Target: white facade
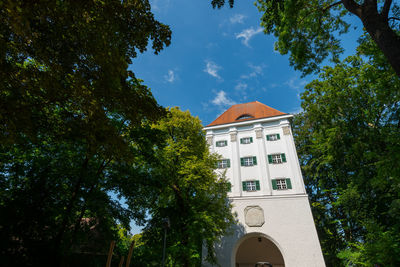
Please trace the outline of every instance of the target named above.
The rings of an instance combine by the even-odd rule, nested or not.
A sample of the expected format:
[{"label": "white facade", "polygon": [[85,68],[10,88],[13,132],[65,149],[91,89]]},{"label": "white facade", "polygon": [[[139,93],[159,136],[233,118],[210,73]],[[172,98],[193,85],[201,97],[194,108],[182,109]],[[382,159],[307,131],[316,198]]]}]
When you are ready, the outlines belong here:
[{"label": "white facade", "polygon": [[233,212],[237,214],[238,224],[231,235],[224,237],[217,246],[217,254],[222,267],[237,267],[254,266],[256,262],[268,261],[275,267],[283,266],[290,267],[321,267],[325,266],[307,195],[305,189],[289,121],[290,115],[286,114],[267,118],[248,120],[205,127],[206,137],[211,151],[220,154],[225,160],[217,171],[222,173],[226,171],[226,175],[232,186],[229,195],[233,205]]}]

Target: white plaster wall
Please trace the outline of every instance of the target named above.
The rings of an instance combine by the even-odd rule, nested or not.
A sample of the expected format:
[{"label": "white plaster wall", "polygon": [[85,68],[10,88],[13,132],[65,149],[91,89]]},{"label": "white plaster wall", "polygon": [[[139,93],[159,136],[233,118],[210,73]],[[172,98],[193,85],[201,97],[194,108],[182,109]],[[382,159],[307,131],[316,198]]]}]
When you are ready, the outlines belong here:
[{"label": "white plaster wall", "polygon": [[[305,193],[304,185],[301,174],[292,134],[284,135],[282,128],[289,126],[289,121],[286,119],[277,120],[266,123],[254,123],[248,122],[248,125],[238,127],[230,126],[226,128],[213,129],[207,130],[207,136],[213,138],[213,144],[210,148],[211,151],[219,154],[224,158],[229,158],[231,163],[231,167],[226,169],[226,176],[230,181],[232,185],[232,191],[229,195],[230,197],[247,196],[282,195]],[[271,179],[277,178],[291,178],[292,190],[272,190]],[[242,182],[248,180],[260,180],[260,191],[252,192],[242,191]],[[287,162],[279,164],[268,164],[267,154],[285,153]],[[240,157],[257,156],[257,166],[240,166]],[[280,140],[274,141],[266,141],[266,135],[280,133]],[[247,144],[240,144],[240,139],[245,137],[253,137],[253,143]],[[216,142],[221,140],[227,140],[227,146],[223,147],[215,147]],[[262,134],[261,138],[256,138],[256,129],[262,129]],[[231,134],[236,134],[236,141],[231,142]],[[221,173],[225,170],[217,170]]]},{"label": "white plaster wall", "polygon": [[[247,235],[253,233],[265,236],[278,246],[283,256],[285,263],[285,267],[324,267],[325,265],[322,254],[307,197],[306,195],[296,195],[298,196],[261,198],[256,200],[252,198],[242,198],[233,200],[234,208],[232,210],[238,214],[239,223],[231,235],[223,238],[220,244],[216,245],[219,262],[222,267],[235,267],[235,261],[236,249],[241,245],[238,241]],[[259,227],[248,227],[244,222],[244,209],[249,205],[254,205],[256,204],[263,208],[265,216],[265,222],[263,226]],[[205,263],[204,266],[210,266]]]},{"label": "white plaster wall", "polygon": [[[232,234],[221,239],[221,243],[216,245],[219,262],[223,267],[234,267],[235,253],[241,239],[252,233],[262,234],[279,247],[284,258],[286,267],[321,267],[325,266],[319,242],[306,193],[293,138],[290,129],[288,134],[284,134],[284,128],[290,126],[287,117],[245,122],[223,126],[208,127],[206,135],[214,140],[210,150],[219,154],[224,158],[229,158],[232,166],[226,170],[226,175],[232,185],[232,191],[228,194],[233,204],[233,211],[238,214],[238,225],[233,228]],[[244,209],[248,206],[259,205],[264,210],[265,224],[260,227],[249,227],[245,225]],[[292,189],[286,190],[272,190],[271,178],[291,178]],[[242,182],[248,180],[260,180],[260,191],[250,192],[242,191]],[[280,164],[269,164],[267,154],[285,153],[287,162]],[[257,156],[257,166],[240,167],[240,157]],[[266,135],[280,133],[280,140],[274,141],[266,141]],[[240,137],[253,137],[253,144],[240,144]],[[216,147],[215,143],[220,140],[227,140],[228,145],[224,147]],[[262,133],[261,138],[256,138],[256,131],[261,129]],[[236,141],[231,142],[231,135],[236,135]],[[221,172],[225,170],[217,170]]]}]

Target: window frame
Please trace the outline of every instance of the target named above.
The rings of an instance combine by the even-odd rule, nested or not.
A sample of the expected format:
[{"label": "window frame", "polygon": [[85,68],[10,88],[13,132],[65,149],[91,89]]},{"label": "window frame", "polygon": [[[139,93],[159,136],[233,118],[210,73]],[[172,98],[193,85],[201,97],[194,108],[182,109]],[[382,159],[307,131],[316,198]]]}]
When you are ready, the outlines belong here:
[{"label": "window frame", "polygon": [[220,141],[216,141],[216,147],[223,147],[227,146],[227,140],[218,140]]},{"label": "window frame", "polygon": [[269,165],[270,164],[279,164],[286,163],[287,161],[286,154],[284,153],[274,153],[272,154],[268,154],[267,156]]},{"label": "window frame", "polygon": [[271,180],[272,184],[272,188],[273,190],[277,190],[282,191],[292,189],[292,185],[291,180],[290,178],[276,178]]},{"label": "window frame", "polygon": [[286,179],[281,179],[282,178],[278,179],[275,179],[276,181],[277,190],[286,190],[288,189]]},{"label": "window frame", "polygon": [[249,167],[257,165],[257,161],[256,156],[248,156],[240,158],[241,164],[241,166],[245,167]]},{"label": "window frame", "polygon": [[280,140],[280,134],[278,133],[274,133],[276,134],[270,134],[266,135],[266,137],[267,141],[275,141]]},{"label": "window frame", "polygon": [[253,192],[253,191],[257,191],[256,188],[257,188],[256,185],[256,181],[252,180],[253,181],[245,181],[246,183],[246,191]]},{"label": "window frame", "polygon": [[242,190],[247,192],[251,192],[260,191],[260,181],[258,180],[247,180],[242,182]]},{"label": "window frame", "polygon": [[272,164],[279,164],[283,163],[282,157],[281,154],[273,154],[271,155],[272,157]]},{"label": "window frame", "polygon": [[[253,138],[251,137],[242,137],[244,138],[240,138],[240,144],[249,144],[253,143]],[[246,143],[245,141],[246,139]]]},{"label": "window frame", "polygon": [[217,164],[217,168],[219,169],[223,169],[230,168],[230,159],[220,159],[222,160],[218,160]]}]

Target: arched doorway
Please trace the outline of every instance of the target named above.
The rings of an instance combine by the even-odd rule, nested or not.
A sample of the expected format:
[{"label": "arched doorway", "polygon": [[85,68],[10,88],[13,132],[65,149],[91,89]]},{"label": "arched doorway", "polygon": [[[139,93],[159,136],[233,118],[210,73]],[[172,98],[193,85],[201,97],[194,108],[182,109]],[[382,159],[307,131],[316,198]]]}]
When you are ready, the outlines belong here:
[{"label": "arched doorway", "polygon": [[257,262],[267,262],[271,263],[275,267],[284,267],[284,260],[282,254],[277,246],[270,240],[264,235],[260,233],[255,233],[244,236],[239,242],[236,252],[235,257],[235,267],[254,267]]}]

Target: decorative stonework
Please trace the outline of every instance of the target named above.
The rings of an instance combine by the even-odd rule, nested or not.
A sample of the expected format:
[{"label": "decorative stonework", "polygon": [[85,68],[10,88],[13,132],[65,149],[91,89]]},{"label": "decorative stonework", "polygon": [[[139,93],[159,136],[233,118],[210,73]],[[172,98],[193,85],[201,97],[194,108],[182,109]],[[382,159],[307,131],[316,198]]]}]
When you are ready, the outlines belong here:
[{"label": "decorative stonework", "polygon": [[230,134],[231,142],[235,142],[237,138],[237,133],[232,133]]},{"label": "decorative stonework", "polygon": [[250,227],[261,227],[265,222],[264,214],[263,209],[259,206],[248,206],[244,209],[245,223]]},{"label": "decorative stonework", "polygon": [[290,127],[288,126],[284,126],[283,129],[283,134],[286,135],[290,135]]},{"label": "decorative stonework", "polygon": [[211,146],[213,143],[213,137],[211,136],[209,136],[205,139],[207,139],[207,144]]},{"label": "decorative stonework", "polygon": [[257,139],[262,138],[262,129],[257,129],[255,130],[256,136]]}]

